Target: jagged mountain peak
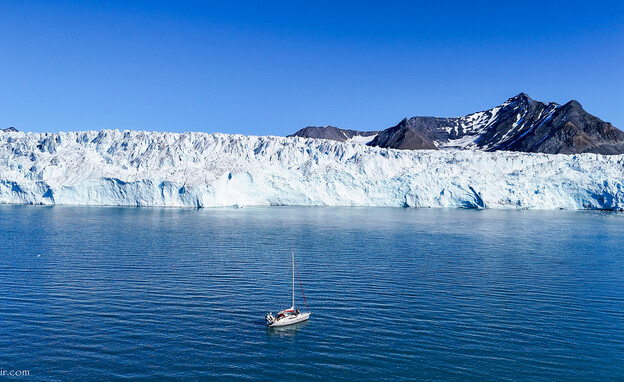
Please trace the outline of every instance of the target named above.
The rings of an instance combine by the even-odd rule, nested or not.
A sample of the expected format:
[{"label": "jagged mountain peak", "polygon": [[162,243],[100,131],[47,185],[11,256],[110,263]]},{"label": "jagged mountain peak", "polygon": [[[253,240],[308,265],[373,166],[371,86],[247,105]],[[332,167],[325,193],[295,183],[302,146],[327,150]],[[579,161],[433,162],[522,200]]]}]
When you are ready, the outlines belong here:
[{"label": "jagged mountain peak", "polygon": [[[461,117],[448,118],[421,116],[402,119],[398,124],[382,131],[368,144],[372,146],[403,149],[467,149],[489,151],[515,151],[570,154],[588,152],[604,154],[624,154],[624,133],[613,126],[586,112],[578,101],[572,100],[562,105],[554,102],[546,103],[532,99],[527,93],[521,92],[500,105],[488,110],[480,111]],[[343,141],[349,138],[346,130],[340,130],[336,137],[326,133],[320,138],[339,140]],[[302,135],[296,135],[316,138],[319,132],[312,132]],[[366,132],[355,132],[365,136]],[[378,132],[368,132],[372,135]]]},{"label": "jagged mountain peak", "polygon": [[[611,125],[586,112],[578,101],[572,100],[563,105],[553,102],[546,103],[532,99],[528,94],[523,92],[510,98],[504,103],[491,109],[455,118],[415,117],[402,120],[399,125],[408,125],[416,131],[432,141],[436,147],[443,149],[472,149],[488,151],[515,151],[570,154],[588,152],[604,154],[624,154],[624,133]],[[402,148],[400,141],[395,141],[393,148]],[[394,128],[390,128],[381,133],[390,132]],[[379,141],[374,140],[369,144],[373,145]]]},{"label": "jagged mountain peak", "polygon": [[526,101],[530,102],[531,101],[535,101],[526,93],[522,92],[508,99],[508,103],[510,100],[511,102],[518,101]]},{"label": "jagged mountain peak", "polygon": [[561,106],[563,110],[564,109],[577,110],[581,112],[585,112],[584,108],[583,107],[578,101],[574,100],[571,100]]}]

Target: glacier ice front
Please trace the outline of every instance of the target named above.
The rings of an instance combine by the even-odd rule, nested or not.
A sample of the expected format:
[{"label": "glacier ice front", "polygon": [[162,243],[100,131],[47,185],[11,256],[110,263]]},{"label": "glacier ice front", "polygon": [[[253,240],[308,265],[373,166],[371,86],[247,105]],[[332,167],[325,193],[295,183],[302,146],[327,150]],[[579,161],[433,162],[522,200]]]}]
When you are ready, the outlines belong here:
[{"label": "glacier ice front", "polygon": [[624,209],[624,156],[605,156],[593,154],[557,155],[460,150],[430,151],[403,151],[365,146],[357,143],[295,138],[196,133],[175,133],[105,130],[51,134],[14,132],[0,133],[0,203],[194,207],[264,205],[441,207],[558,209]]}]

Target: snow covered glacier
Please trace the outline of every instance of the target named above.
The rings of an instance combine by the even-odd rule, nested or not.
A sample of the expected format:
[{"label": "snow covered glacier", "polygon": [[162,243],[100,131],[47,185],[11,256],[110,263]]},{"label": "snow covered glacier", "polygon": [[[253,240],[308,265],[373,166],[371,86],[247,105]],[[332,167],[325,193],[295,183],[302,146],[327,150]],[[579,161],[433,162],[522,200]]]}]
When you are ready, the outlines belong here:
[{"label": "snow covered glacier", "polygon": [[468,150],[404,151],[365,146],[361,144],[312,139],[197,133],[175,133],[106,130],[51,134],[14,132],[0,133],[0,203],[41,204],[204,207],[219,206],[288,205],[443,207],[557,209],[624,209],[624,156],[605,156],[594,154],[562,155],[472,151]]}]

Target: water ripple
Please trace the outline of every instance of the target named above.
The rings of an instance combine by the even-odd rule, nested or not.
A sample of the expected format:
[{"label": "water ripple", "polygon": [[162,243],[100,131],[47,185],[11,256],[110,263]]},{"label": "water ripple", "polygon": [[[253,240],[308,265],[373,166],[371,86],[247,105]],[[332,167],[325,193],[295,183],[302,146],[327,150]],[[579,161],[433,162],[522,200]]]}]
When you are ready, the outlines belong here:
[{"label": "water ripple", "polygon": [[[599,213],[520,211],[457,211],[351,208],[264,208],[203,210],[0,206],[0,323],[0,367],[30,370],[32,380],[138,379],[345,380],[518,380],[553,379],[610,380],[624,379],[624,259],[620,253],[624,215]],[[313,315],[310,321],[289,328],[267,329],[263,324],[264,313],[290,307],[289,250],[296,250],[299,270]],[[304,308],[298,288],[297,305]]]}]

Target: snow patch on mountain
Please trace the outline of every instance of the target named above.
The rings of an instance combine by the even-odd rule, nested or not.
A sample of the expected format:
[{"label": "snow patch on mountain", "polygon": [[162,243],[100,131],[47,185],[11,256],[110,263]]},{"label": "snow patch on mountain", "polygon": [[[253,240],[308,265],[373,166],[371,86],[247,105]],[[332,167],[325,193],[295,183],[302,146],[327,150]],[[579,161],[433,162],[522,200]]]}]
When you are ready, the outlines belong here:
[{"label": "snow patch on mountain", "polygon": [[371,142],[377,135],[378,134],[374,134],[374,135],[363,136],[361,135],[357,135],[345,140],[346,143],[350,143],[361,144],[365,145]]},{"label": "snow patch on mountain", "polygon": [[[314,139],[196,133],[174,133],[104,130],[51,134],[14,132],[0,133],[0,203],[197,207],[259,205],[449,207],[478,208],[581,209],[624,209],[624,156],[604,156],[595,154],[561,155],[455,150],[430,150],[408,151],[371,147],[356,143]],[[473,121],[491,120],[492,115],[481,114],[471,117]]]}]

